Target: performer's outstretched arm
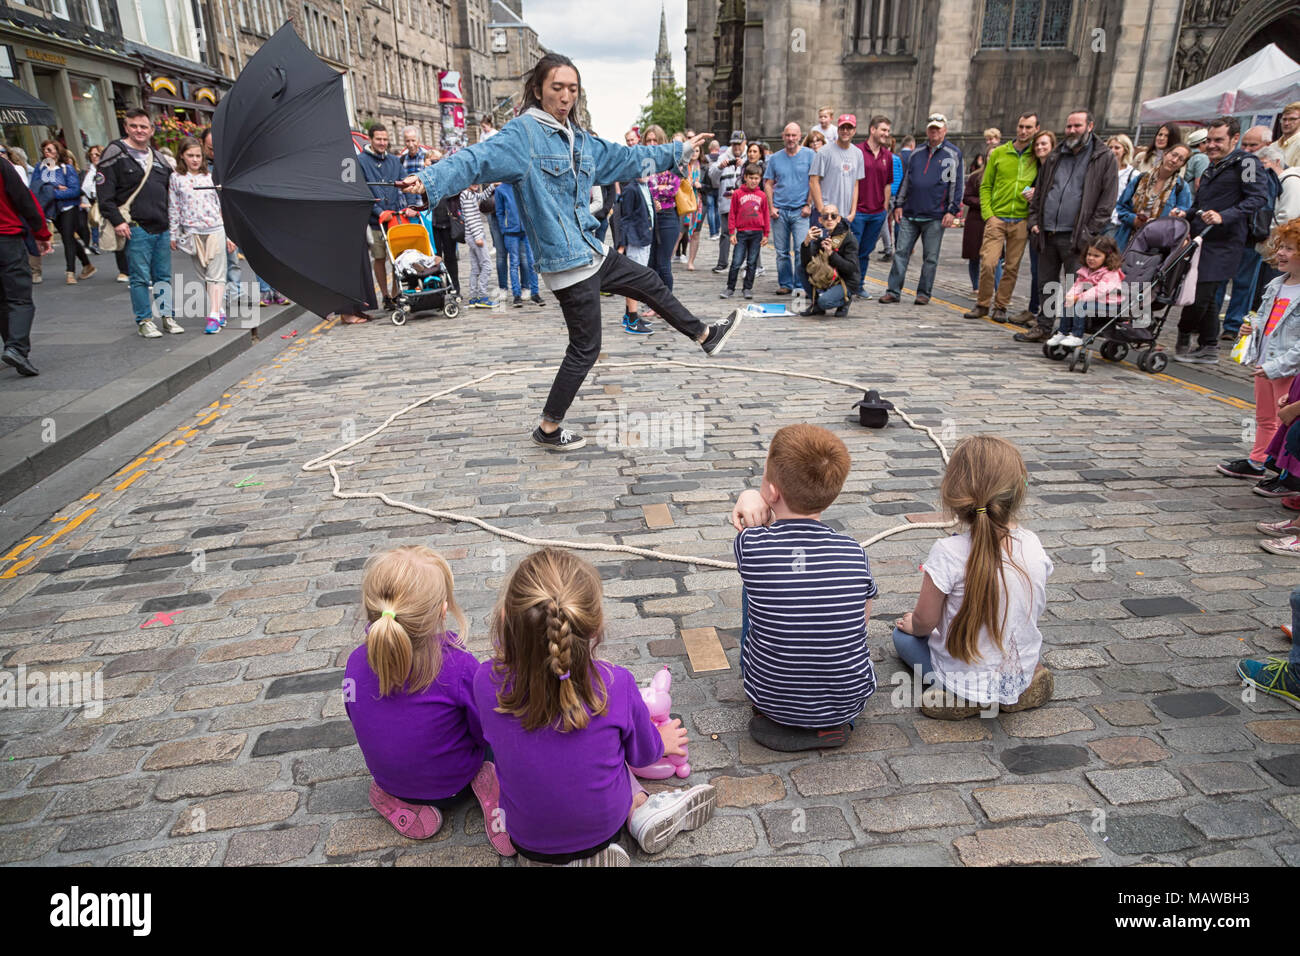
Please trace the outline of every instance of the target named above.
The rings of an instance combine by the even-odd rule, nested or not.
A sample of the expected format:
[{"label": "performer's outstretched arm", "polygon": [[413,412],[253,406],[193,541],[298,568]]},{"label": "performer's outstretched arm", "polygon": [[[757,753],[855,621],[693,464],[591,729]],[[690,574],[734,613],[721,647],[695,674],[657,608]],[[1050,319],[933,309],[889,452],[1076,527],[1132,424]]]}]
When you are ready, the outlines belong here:
[{"label": "performer's outstretched arm", "polygon": [[590,148],[595,165],[593,179],[594,183],[627,182],[680,166],[685,149],[683,143],[675,142],[653,146],[640,145],[632,147],[622,146],[592,135]]},{"label": "performer's outstretched arm", "polygon": [[490,139],[462,149],[423,169],[417,175],[427,196],[429,206],[433,207],[444,197],[458,194],[470,185],[503,182],[515,183],[523,178],[528,166],[530,152],[527,136],[519,123],[509,123]]}]

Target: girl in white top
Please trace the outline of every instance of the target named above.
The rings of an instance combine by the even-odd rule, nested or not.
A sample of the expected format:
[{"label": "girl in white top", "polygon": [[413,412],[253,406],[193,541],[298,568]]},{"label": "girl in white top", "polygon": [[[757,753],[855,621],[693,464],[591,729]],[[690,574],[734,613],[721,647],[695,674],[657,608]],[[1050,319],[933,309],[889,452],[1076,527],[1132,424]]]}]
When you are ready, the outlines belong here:
[{"label": "girl in white top", "polygon": [[1051,675],[1039,662],[1043,638],[1036,623],[1046,606],[1046,582],[1054,567],[1035,535],[1014,522],[1026,494],[1027,471],[1016,446],[998,437],[981,435],[965,439],[955,448],[941,486],[941,501],[966,530],[935,542],[924,564],[921,591],[914,610],[900,618],[894,633],[894,644],[903,662],[921,671],[923,681],[940,685],[944,693],[925,697],[922,709],[926,715],[953,719],[972,715],[987,706],[1018,710],[1040,705],[1051,697]]},{"label": "girl in white top", "polygon": [[172,250],[183,247],[192,257],[196,270],[205,282],[208,300],[208,315],[204,333],[212,334],[227,324],[224,309],[227,252],[234,252],[235,244],[226,238],[219,198],[205,164],[201,145],[197,139],[187,138],[181,145],[181,158],[184,168],[170,179],[169,194],[169,219]]}]

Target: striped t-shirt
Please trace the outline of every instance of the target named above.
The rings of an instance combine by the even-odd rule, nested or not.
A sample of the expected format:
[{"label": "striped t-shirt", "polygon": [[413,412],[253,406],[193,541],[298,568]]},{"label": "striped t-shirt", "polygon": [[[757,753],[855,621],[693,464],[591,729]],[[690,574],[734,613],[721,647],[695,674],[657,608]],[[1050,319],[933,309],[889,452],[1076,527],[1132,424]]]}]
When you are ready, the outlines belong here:
[{"label": "striped t-shirt", "polygon": [[734,549],[748,604],[749,631],[742,648],[743,686],[750,701],[775,722],[793,726],[819,728],[841,724],[858,716],[876,684],[866,640],[865,603],[878,594],[861,544],[814,519],[779,520],[769,526],[744,529],[735,539]]}]

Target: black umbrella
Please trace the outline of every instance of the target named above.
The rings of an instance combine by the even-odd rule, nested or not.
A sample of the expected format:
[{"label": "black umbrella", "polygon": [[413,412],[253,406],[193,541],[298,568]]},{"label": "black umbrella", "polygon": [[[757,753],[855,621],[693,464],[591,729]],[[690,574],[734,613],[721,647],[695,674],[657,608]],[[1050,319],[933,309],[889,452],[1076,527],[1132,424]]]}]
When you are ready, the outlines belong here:
[{"label": "black umbrella", "polygon": [[214,181],[219,185],[223,217],[228,235],[242,250],[253,270],[272,287],[320,316],[376,305],[365,235],[373,200],[356,163],[340,74],[315,57],[289,24],[284,25],[253,56],[219,105],[213,121]]},{"label": "black umbrella", "polygon": [[53,126],[57,124],[55,111],[39,99],[7,80],[0,79],[0,125]]}]

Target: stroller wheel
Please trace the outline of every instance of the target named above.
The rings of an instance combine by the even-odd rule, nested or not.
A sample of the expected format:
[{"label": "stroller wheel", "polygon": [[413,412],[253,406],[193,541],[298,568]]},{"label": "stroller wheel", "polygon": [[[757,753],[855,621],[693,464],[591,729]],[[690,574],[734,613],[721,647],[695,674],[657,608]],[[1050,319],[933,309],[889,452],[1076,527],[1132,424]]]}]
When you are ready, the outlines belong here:
[{"label": "stroller wheel", "polygon": [[1070,372],[1074,372],[1084,351],[1080,348],[1076,348],[1070,351],[1068,360],[1067,367]]},{"label": "stroller wheel", "polygon": [[1146,371],[1152,373],[1158,373],[1163,371],[1168,365],[1168,358],[1166,353],[1161,351],[1153,351],[1149,353],[1146,365]]},{"label": "stroller wheel", "polygon": [[1138,351],[1135,363],[1139,369],[1145,372],[1148,371],[1148,361],[1152,353],[1153,349],[1147,349]]},{"label": "stroller wheel", "polygon": [[1129,349],[1127,345],[1121,342],[1107,341],[1102,345],[1100,350],[1102,357],[1110,361],[1118,362],[1123,360],[1127,356]]},{"label": "stroller wheel", "polygon": [[460,313],[461,307],[460,301],[456,297],[448,296],[445,301],[443,309],[444,315],[448,318],[454,318]]},{"label": "stroller wheel", "polygon": [[1045,357],[1055,361],[1063,361],[1069,353],[1069,350],[1060,346],[1050,346],[1045,344],[1043,347],[1043,353]]},{"label": "stroller wheel", "polygon": [[392,323],[397,326],[401,326],[404,325],[408,317],[408,312],[405,310],[400,308],[393,311],[391,318]]},{"label": "stroller wheel", "polygon": [[1079,360],[1079,366],[1078,370],[1081,374],[1085,374],[1089,371],[1090,365],[1090,355],[1087,349],[1081,349],[1081,356]]}]

